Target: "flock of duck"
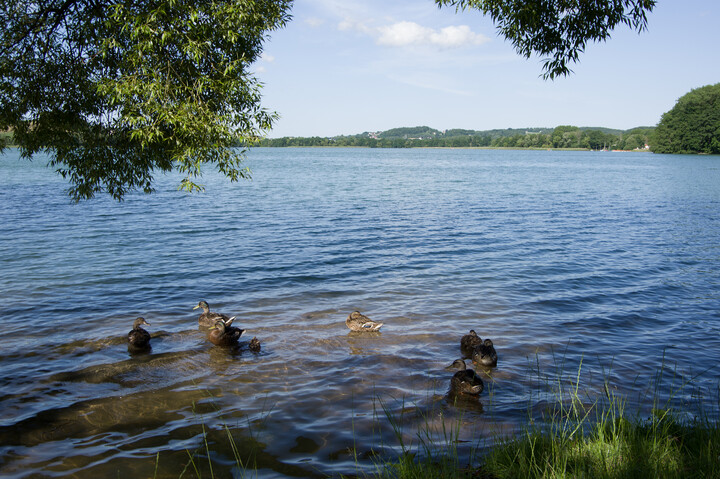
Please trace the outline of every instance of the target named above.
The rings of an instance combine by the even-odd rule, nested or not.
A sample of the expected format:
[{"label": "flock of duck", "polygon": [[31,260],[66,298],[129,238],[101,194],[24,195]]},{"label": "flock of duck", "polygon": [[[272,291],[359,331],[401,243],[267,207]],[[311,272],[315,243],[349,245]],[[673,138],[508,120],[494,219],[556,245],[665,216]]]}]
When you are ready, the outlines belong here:
[{"label": "flock of duck", "polygon": [[[229,317],[223,314],[210,311],[210,307],[206,301],[201,301],[193,309],[203,308],[203,311],[198,318],[198,325],[204,329],[208,329],[208,340],[214,344],[220,346],[237,346],[240,338],[246,330],[231,325],[236,317]],[[132,352],[138,352],[149,351],[151,348],[151,334],[141,326],[150,324],[142,317],[138,317],[134,321],[132,330],[128,334],[128,349]],[[261,344],[256,336],[248,344],[249,349],[254,352],[259,352],[261,348]]]},{"label": "flock of duck", "polygon": [[[468,369],[465,360],[470,359],[480,367],[487,368],[497,367],[497,353],[491,339],[481,339],[473,329],[467,334],[462,337],[460,343],[460,349],[463,357],[454,361],[452,367],[460,369],[452,376],[450,384],[450,394],[456,396],[478,396],[484,389],[484,384],[480,376],[473,369]],[[374,321],[359,312],[355,311],[349,315],[346,321],[347,327],[353,331],[378,331],[384,323]]]},{"label": "flock of duck", "polygon": [[484,389],[484,383],[478,374],[473,369],[467,369],[465,359],[470,359],[480,367],[489,368],[497,366],[497,354],[491,339],[482,340],[473,329],[461,338],[460,344],[460,348],[463,358],[454,361],[453,366],[461,369],[454,374],[451,380],[450,393],[456,395],[465,396],[463,395],[475,396],[479,395]]},{"label": "flock of duck", "polygon": [[[471,359],[473,363],[484,368],[497,367],[497,354],[492,341],[488,339],[482,340],[473,329],[460,340],[460,349],[463,357],[454,361],[452,367],[460,369],[452,376],[450,384],[450,393],[454,395],[467,396],[478,396],[484,389],[484,384],[480,376],[473,370],[467,368],[466,359]],[[217,346],[236,346],[245,330],[231,325],[236,318],[219,313],[210,311],[210,307],[206,301],[201,301],[193,309],[202,308],[203,311],[198,318],[198,325],[202,328],[208,328],[208,340]],[[133,324],[133,328],[128,334],[128,348],[134,352],[151,350],[151,334],[141,326],[149,325],[144,318],[138,317]],[[345,321],[346,325],[351,331],[362,332],[376,332],[382,327],[384,323],[372,320],[358,311],[353,311]],[[251,351],[259,352],[262,347],[258,338],[254,337],[250,342],[248,346]]]}]

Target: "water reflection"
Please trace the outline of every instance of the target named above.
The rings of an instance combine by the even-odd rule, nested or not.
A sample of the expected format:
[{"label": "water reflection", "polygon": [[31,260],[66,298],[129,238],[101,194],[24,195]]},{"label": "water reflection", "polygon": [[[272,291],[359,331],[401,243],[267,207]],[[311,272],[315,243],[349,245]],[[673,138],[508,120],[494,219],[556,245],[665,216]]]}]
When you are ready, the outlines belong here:
[{"label": "water reflection", "polygon": [[382,345],[380,341],[382,337],[382,333],[378,331],[370,331],[366,332],[350,331],[347,335],[347,343],[349,347],[350,354],[355,355],[370,355],[378,352]]}]

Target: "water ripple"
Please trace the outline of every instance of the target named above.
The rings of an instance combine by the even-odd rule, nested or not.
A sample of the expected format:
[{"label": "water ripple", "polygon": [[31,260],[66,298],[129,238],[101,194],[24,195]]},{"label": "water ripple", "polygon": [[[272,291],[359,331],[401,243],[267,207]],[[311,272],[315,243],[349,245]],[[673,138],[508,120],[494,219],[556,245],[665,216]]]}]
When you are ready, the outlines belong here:
[{"label": "water ripple", "polygon": [[[5,220],[0,247],[0,320],[5,332],[0,359],[0,472],[5,477],[95,475],[178,477],[189,467],[209,476],[206,442],[215,468],[240,476],[232,445],[255,464],[261,477],[323,477],[371,470],[375,456],[399,452],[398,434],[411,444],[421,426],[458,427],[462,453],[475,445],[490,447],[499,430],[510,432],[549,405],[558,384],[569,384],[581,367],[583,387],[601,394],[607,381],[637,407],[659,390],[664,395],[685,380],[695,385],[676,394],[679,403],[718,385],[720,339],[720,170],[716,158],[609,153],[458,150],[256,149],[249,154],[254,181],[234,185],[207,171],[205,195],[178,193],[175,175],[160,176],[156,195],[130,194],[122,204],[103,198],[75,205],[65,197],[66,184],[38,161],[24,162],[13,151],[0,158],[0,210]],[[487,391],[478,399],[456,404],[446,396],[460,337],[470,329],[493,339],[500,356],[498,368],[483,373]],[[238,349],[217,348],[208,342],[192,309],[203,298],[247,330]],[[143,315],[151,324],[153,351],[143,355],[129,355],[124,341],[134,318]],[[379,334],[349,334],[343,319],[354,309],[387,323]],[[247,349],[250,337],[263,341],[260,354]],[[661,366],[671,371],[652,388]],[[391,428],[388,414],[402,429]]]}]

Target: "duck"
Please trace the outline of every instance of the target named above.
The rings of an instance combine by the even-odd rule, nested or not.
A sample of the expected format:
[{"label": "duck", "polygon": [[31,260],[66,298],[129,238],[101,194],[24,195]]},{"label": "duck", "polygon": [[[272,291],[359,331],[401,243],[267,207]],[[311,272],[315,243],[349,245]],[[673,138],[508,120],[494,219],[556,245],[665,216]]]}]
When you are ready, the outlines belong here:
[{"label": "duck", "polygon": [[474,330],[470,330],[468,334],[464,335],[461,339],[460,344],[461,353],[463,354],[463,358],[471,358],[474,349],[483,343],[481,338],[477,334]]},{"label": "duck", "polygon": [[245,330],[235,327],[227,326],[225,321],[221,320],[217,320],[211,328],[207,338],[214,344],[220,346],[232,346],[237,344],[239,339],[245,331]]},{"label": "duck", "polygon": [[133,321],[133,329],[128,334],[128,347],[135,350],[146,350],[151,348],[150,341],[152,336],[140,325],[150,325],[143,317],[139,317]]},{"label": "duck", "polygon": [[348,328],[352,331],[378,331],[382,327],[384,323],[380,322],[372,321],[371,319],[357,311],[353,311],[347,318],[345,322]]},{"label": "duck", "polygon": [[212,327],[216,321],[221,320],[223,321],[226,327],[231,325],[236,317],[229,317],[223,314],[209,311],[211,310],[207,302],[203,300],[198,303],[199,304],[192,309],[194,310],[199,308],[203,308],[203,313],[199,315],[198,322],[199,326],[206,327]]},{"label": "duck", "polygon": [[497,367],[497,354],[492,341],[489,339],[485,339],[482,344],[475,347],[472,354],[472,361],[480,366],[491,367]]},{"label": "duck", "polygon": [[253,337],[253,338],[249,343],[249,349],[254,352],[260,352],[261,348],[261,344],[259,339],[257,337]]},{"label": "duck", "polygon": [[459,370],[452,376],[450,384],[450,393],[456,395],[461,395],[478,396],[484,391],[484,384],[481,378],[471,369],[468,370],[464,359],[458,359],[453,362],[453,367],[457,367]]}]

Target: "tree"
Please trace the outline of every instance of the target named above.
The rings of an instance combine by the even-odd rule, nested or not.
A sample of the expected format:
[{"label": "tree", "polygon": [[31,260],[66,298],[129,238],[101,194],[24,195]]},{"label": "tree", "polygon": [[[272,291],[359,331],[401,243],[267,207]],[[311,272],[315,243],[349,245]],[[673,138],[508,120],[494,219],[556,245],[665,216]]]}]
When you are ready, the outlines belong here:
[{"label": "tree", "polygon": [[215,164],[232,182],[249,174],[242,166],[242,151],[230,148],[239,138],[252,143],[277,117],[260,106],[260,85],[248,68],[259,56],[268,33],[283,26],[289,19],[290,0],[220,0],[209,2],[182,0],[48,0],[44,1],[0,0],[0,131],[12,131],[24,158],[43,150],[50,153],[52,166],[73,184],[69,192],[75,199],[88,198],[103,190],[119,200],[131,189],[151,191],[154,172],[176,169],[186,175],[181,186],[191,191],[203,188],[193,182],[205,163]]},{"label": "tree", "polygon": [[440,7],[449,5],[455,6],[457,10],[475,9],[491,17],[501,35],[511,42],[518,53],[529,59],[533,53],[543,57],[543,78],[548,79],[568,75],[571,71],[568,64],[577,62],[580,54],[584,52],[588,42],[607,41],[611,32],[617,25],[624,24],[641,33],[647,27],[647,13],[651,12],[656,2],[655,0],[442,0],[434,0]]},{"label": "tree", "polygon": [[654,134],[652,149],[654,153],[693,153],[720,154],[720,83],[713,85],[709,85],[692,90],[679,99],[674,107],[669,111],[663,114]]},{"label": "tree", "polygon": [[608,142],[613,139],[609,137],[601,131],[597,130],[587,130],[583,132],[581,140],[584,144],[586,142],[588,148],[595,150],[599,150],[604,148],[608,146]]}]

